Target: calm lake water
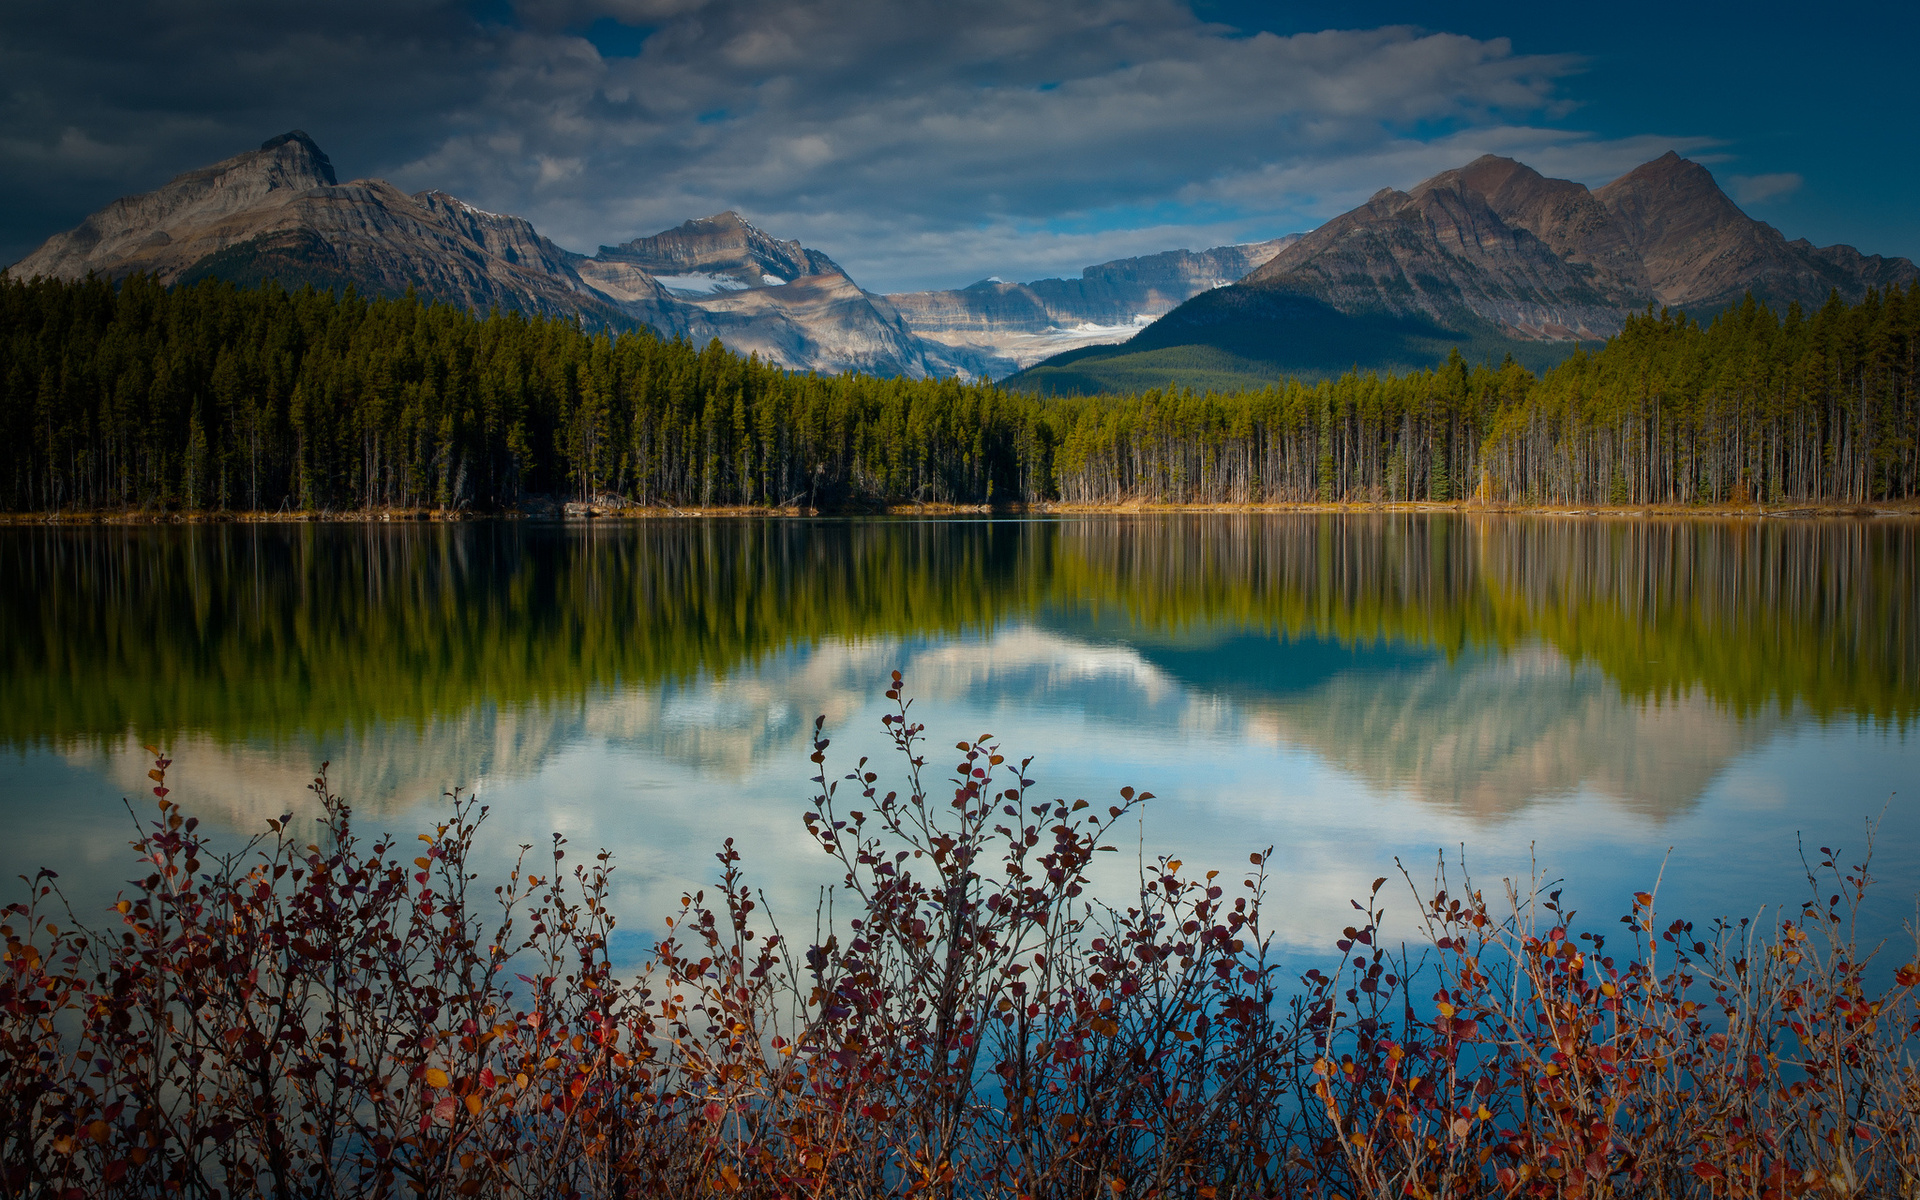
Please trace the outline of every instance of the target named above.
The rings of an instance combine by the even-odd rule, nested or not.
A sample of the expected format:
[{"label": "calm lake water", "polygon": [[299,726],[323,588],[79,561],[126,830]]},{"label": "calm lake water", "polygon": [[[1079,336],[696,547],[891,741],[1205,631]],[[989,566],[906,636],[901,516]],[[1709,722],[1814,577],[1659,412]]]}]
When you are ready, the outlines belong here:
[{"label": "calm lake water", "polygon": [[1128,783],[1157,794],[1100,886],[1122,897],[1139,848],[1229,870],[1274,845],[1286,936],[1305,960],[1351,917],[1346,901],[1403,860],[1422,879],[1439,853],[1462,854],[1488,889],[1538,863],[1598,925],[1661,876],[1662,912],[1702,919],[1805,899],[1799,846],[1863,849],[1868,820],[1878,820],[1876,930],[1895,933],[1919,893],[1920,524],[1898,519],[1736,522],[1363,515],[1105,517],[1059,520],[750,520],[548,524],[0,529],[0,874],[54,867],[81,909],[104,905],[131,874],[125,796],[149,813],[143,741],[169,749],[175,799],[235,840],[282,813],[314,811],[304,786],[322,762],[367,823],[407,833],[432,823],[449,786],[477,790],[491,807],[482,871],[558,829],[579,849],[612,848],[622,866],[616,900],[636,956],[683,890],[710,882],[711,852],[731,835],[780,910],[810,914],[828,864],[800,835],[812,718],[826,715],[838,772],[883,749],[884,679],[900,668],[940,768],[954,740],[992,732],[1050,795],[1105,801]]}]

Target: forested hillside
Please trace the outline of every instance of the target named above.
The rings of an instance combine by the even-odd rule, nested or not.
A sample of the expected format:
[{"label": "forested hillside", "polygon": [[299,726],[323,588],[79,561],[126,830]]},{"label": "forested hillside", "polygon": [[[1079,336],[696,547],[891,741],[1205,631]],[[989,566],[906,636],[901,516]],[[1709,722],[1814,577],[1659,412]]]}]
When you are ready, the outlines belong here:
[{"label": "forested hillside", "polygon": [[246,290],[211,281],[169,290],[138,276],[120,283],[0,282],[0,432],[6,443],[0,503],[9,509],[146,508],[305,510],[393,506],[498,509],[531,494],[620,495],[637,504],[833,505],[853,501],[1263,502],[1307,500],[1497,500],[1551,503],[1863,502],[1913,497],[1920,482],[1915,386],[1920,285],[1783,315],[1749,301],[1704,328],[1676,313],[1638,315],[1598,353],[1578,355],[1538,377],[1513,363],[1473,365],[1458,355],[1434,370],[1222,393],[1175,388],[1125,396],[1038,398],[981,384],[790,373],[709,345],[592,331],[573,322],[277,287]]}]

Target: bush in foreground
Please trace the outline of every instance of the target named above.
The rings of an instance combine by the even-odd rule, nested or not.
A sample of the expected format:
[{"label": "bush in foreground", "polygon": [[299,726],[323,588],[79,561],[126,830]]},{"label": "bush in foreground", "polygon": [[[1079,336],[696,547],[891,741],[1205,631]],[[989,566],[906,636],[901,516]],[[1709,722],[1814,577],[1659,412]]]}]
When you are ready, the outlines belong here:
[{"label": "bush in foreground", "polygon": [[1496,905],[1468,885],[1424,888],[1419,937],[1393,950],[1382,942],[1378,881],[1338,943],[1339,968],[1285,980],[1262,914],[1270,885],[1259,853],[1245,872],[1192,874],[1167,858],[1148,864],[1130,903],[1109,907],[1086,891],[1103,833],[1149,797],[1126,789],[1111,807],[1035,799],[1032,781],[985,738],[959,744],[950,798],[923,785],[923,738],[895,675],[887,724],[902,760],[904,788],[885,792],[867,761],[835,780],[817,724],[809,834],[836,865],[835,909],[803,945],[769,926],[729,841],[714,896],[687,895],[645,969],[623,976],[607,959],[609,855],[569,867],[563,841],[487,890],[467,863],[485,809],[455,794],[445,821],[412,842],[356,834],[348,807],[317,779],[326,832],[302,845],[284,818],[249,845],[218,855],[171,799],[156,755],[157,818],[134,846],[144,876],[99,932],[75,922],[46,872],[7,914],[0,1006],[0,1184],[17,1196],[527,1197],[1193,1197],[1920,1196],[1919,964],[1877,968],[1852,926],[1870,880],[1829,853],[1808,873],[1817,898],[1771,928],[1662,921],[1642,893],[1618,932],[1578,931],[1553,895],[1510,893]]}]

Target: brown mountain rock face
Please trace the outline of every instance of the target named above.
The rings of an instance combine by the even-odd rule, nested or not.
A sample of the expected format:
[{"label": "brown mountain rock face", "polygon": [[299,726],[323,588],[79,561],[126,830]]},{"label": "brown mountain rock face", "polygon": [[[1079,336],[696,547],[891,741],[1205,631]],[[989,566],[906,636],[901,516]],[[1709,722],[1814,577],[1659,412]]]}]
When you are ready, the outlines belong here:
[{"label": "brown mountain rock face", "polygon": [[211,278],[418,294],[482,311],[496,307],[709,340],[790,369],[891,375],[1004,374],[1064,350],[1122,342],[1149,327],[1131,350],[1209,344],[1258,361],[1317,346],[1343,363],[1386,354],[1385,335],[1406,341],[1390,361],[1406,366],[1456,335],[1537,342],[1601,338],[1620,329],[1627,313],[1653,303],[1707,315],[1752,293],[1767,304],[1817,307],[1834,291],[1849,300],[1920,278],[1913,262],[1791,240],[1739,210],[1702,166],[1669,153],[1594,191],[1491,154],[1402,191],[1387,189],[1309,234],[1195,252],[1182,250],[1088,266],[1081,277],[882,296],[865,292],[824,253],[771,237],[731,210],[581,256],[554,244],[522,218],[485,212],[437,190],[409,195],[379,179],[342,183],[314,140],[297,129],[219,163],[180,175],[152,192],[115,201],[7,269],[12,278],[153,275],[168,284]]},{"label": "brown mountain rock face", "polygon": [[1564,260],[1575,265],[1592,267],[1597,277],[1627,289],[1645,291],[1645,269],[1629,235],[1606,207],[1586,187],[1572,181],[1546,178],[1528,166],[1511,159],[1487,155],[1455,171],[1443,173],[1430,183],[1449,180],[1464,188],[1480,193],[1501,220],[1532,233]]},{"label": "brown mountain rock face", "polygon": [[797,241],[778,241],[746,222],[731,210],[712,217],[685,222],[679,227],[616,246],[601,248],[597,260],[632,264],[656,276],[709,275],[729,279],[744,288],[776,286],[816,273],[845,273],[823,254],[803,248]]},{"label": "brown mountain rock face", "polygon": [[1616,218],[1644,263],[1653,301],[1665,305],[1706,311],[1735,303],[1748,291],[1770,303],[1817,307],[1834,290],[1850,301],[1859,299],[1868,288],[1904,283],[1916,277],[1913,264],[1903,259],[1869,258],[1846,246],[1817,248],[1802,240],[1790,242],[1774,227],[1748,217],[1721,191],[1706,168],[1670,152],[1595,191],[1594,195]]},{"label": "brown mountain rock face", "polygon": [[1474,359],[1509,356],[1537,370],[1561,360],[1568,341],[1600,339],[1620,331],[1628,315],[1649,305],[1676,306],[1703,320],[1751,295],[1772,307],[1818,308],[1833,294],[1857,303],[1869,290],[1909,285],[1920,273],[1907,259],[1863,255],[1848,246],[1814,247],[1747,216],[1720,190],[1707,168],[1669,153],[1594,191],[1574,181],[1551,179],[1512,159],[1489,155],[1426,180],[1406,192],[1386,188],[1293,243],[1232,286],[1199,292],[1119,346],[1098,347],[1025,370],[1009,386],[1042,390],[1091,391],[1159,386],[1206,371],[1223,386],[1252,385],[1284,375],[1325,379],[1351,368],[1418,371],[1461,349]]},{"label": "brown mountain rock face", "polygon": [[1243,286],[1281,290],[1307,296],[1342,312],[1428,319],[1443,326],[1464,316],[1480,318],[1525,337],[1553,340],[1602,337],[1618,331],[1624,318],[1621,295],[1587,266],[1569,262],[1526,228],[1506,223],[1483,195],[1452,172],[1419,184],[1410,194],[1385,188],[1366,203],[1315,230],[1248,277]]},{"label": "brown mountain rock face", "polygon": [[248,284],[271,279],[395,295],[413,287],[421,296],[485,311],[495,307],[544,315],[581,316],[619,328],[650,325],[666,336],[683,335],[700,343],[717,336],[734,349],[793,369],[923,376],[964,367],[948,351],[918,338],[886,301],[863,292],[832,260],[795,242],[775,240],[729,211],[586,257],[555,245],[522,218],[486,212],[437,190],[408,195],[385,181],[366,179],[340,184],[328,159],[308,135],[296,130],[218,164],[181,175],[153,192],[120,200],[50,240],[7,272],[14,277],[82,278],[91,271],[115,279],[143,270],[170,284],[214,276]]},{"label": "brown mountain rock face", "polygon": [[1852,246],[1841,244],[1825,247],[1814,247],[1806,238],[1792,240],[1789,246],[1820,265],[1827,271],[1836,272],[1856,288],[1876,288],[1884,291],[1891,287],[1909,285],[1916,276],[1916,265],[1905,258],[1863,254]]},{"label": "brown mountain rock face", "polygon": [[[865,292],[827,255],[770,236],[729,211],[616,246],[607,246],[578,266],[590,284],[626,301],[633,313],[665,334],[684,334],[697,341],[717,336],[733,351],[792,368],[836,373],[854,371],[915,377],[955,373],[955,363],[918,338],[885,299]],[[642,278],[662,293],[646,300],[634,293]]]},{"label": "brown mountain rock face", "polygon": [[260,148],[178,176],[155,192],[119,199],[87,218],[74,230],[54,236],[8,272],[16,277],[82,278],[89,270],[116,277],[142,269],[169,279],[202,257],[246,238],[273,219],[262,215],[282,208],[313,188],[335,185],[336,178],[330,161],[303,131],[294,131],[269,140]]},{"label": "brown mountain rock face", "polygon": [[1549,179],[1517,161],[1490,155],[1428,179],[1406,193],[1386,189],[1303,238],[1246,278],[1241,287],[1303,296],[1345,314],[1424,319],[1444,329],[1465,329],[1463,322],[1489,322],[1507,337],[1547,341],[1602,338],[1620,330],[1626,313],[1650,304],[1682,307],[1702,316],[1737,302],[1749,291],[1764,302],[1818,307],[1832,291],[1856,301],[1870,288],[1903,285],[1920,275],[1910,261],[1862,255],[1851,247],[1789,242],[1773,227],[1748,217],[1723,193],[1705,167],[1670,153],[1594,191],[1572,181]]},{"label": "brown mountain rock face", "polygon": [[720,292],[691,301],[707,314],[721,340],[740,353],[758,353],[763,360],[832,372],[860,371],[877,374],[901,374],[917,377],[955,373],[939,356],[917,338],[885,298],[866,293],[841,271],[807,273],[784,285]]},{"label": "brown mountain rock face", "polygon": [[408,195],[382,180],[363,180],[344,185],[314,189],[290,205],[276,229],[296,227],[318,236],[335,255],[341,271],[362,283],[363,288],[396,295],[411,286],[423,295],[484,311],[492,307],[566,316],[581,312],[604,319],[610,307],[586,285],[571,264],[574,257],[541,236],[523,219],[482,212],[438,191]]},{"label": "brown mountain rock face", "polygon": [[1642,260],[1654,299],[1662,304],[1681,307],[1735,298],[1757,279],[1771,274],[1790,273],[1805,265],[1776,230],[1748,217],[1723,193],[1705,168],[1670,152],[1599,189],[1595,196],[1614,216]]},{"label": "brown mountain rock face", "polygon": [[552,244],[523,219],[482,212],[438,191],[408,195],[382,180],[337,183],[331,163],[307,135],[296,130],[213,166],[180,175],[157,191],[113,202],[69,233],[57,235],[8,271],[11,276],[77,279],[92,271],[115,279],[142,270],[169,284],[210,274],[252,282],[268,276],[329,284],[351,282],[364,290],[399,294],[410,287],[429,297],[480,309],[496,306],[558,316],[584,311],[605,317],[611,306],[589,289],[570,263],[577,257]]}]

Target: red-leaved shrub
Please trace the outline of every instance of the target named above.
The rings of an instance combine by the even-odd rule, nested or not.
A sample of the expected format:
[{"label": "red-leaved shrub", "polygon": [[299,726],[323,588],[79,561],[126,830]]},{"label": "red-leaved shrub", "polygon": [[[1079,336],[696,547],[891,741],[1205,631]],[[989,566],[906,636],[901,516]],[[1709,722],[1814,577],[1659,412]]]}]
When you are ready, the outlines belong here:
[{"label": "red-leaved shrub", "polygon": [[48,872],[8,909],[0,997],[0,1184],[17,1196],[961,1197],[1255,1197],[1920,1196],[1920,1076],[1914,1064],[1920,964],[1876,964],[1853,927],[1869,877],[1826,851],[1808,874],[1817,898],[1774,927],[1663,921],[1643,892],[1617,932],[1577,931],[1553,893],[1511,889],[1499,905],[1441,876],[1422,893],[1419,937],[1386,946],[1377,883],[1338,942],[1339,968],[1285,979],[1261,908],[1270,901],[1263,854],[1228,875],[1156,859],[1123,906],[1092,896],[1087,873],[1107,831],[1149,796],[1125,788],[1114,805],[1036,799],[1031,780],[987,739],[959,743],[950,791],[923,786],[923,735],[894,675],[887,721],[905,778],[890,791],[866,761],[838,779],[816,723],[814,797],[804,825],[840,876],[813,939],[791,943],[766,920],[731,841],[720,851],[716,893],[687,895],[644,969],[623,974],[608,960],[610,856],[569,866],[564,841],[485,888],[467,863],[485,809],[455,793],[443,822],[411,842],[356,833],[349,807],[316,779],[325,833],[303,844],[284,818],[250,844],[218,854],[172,800],[156,753],[158,816],[134,847],[145,876],[96,931],[72,917]]}]

